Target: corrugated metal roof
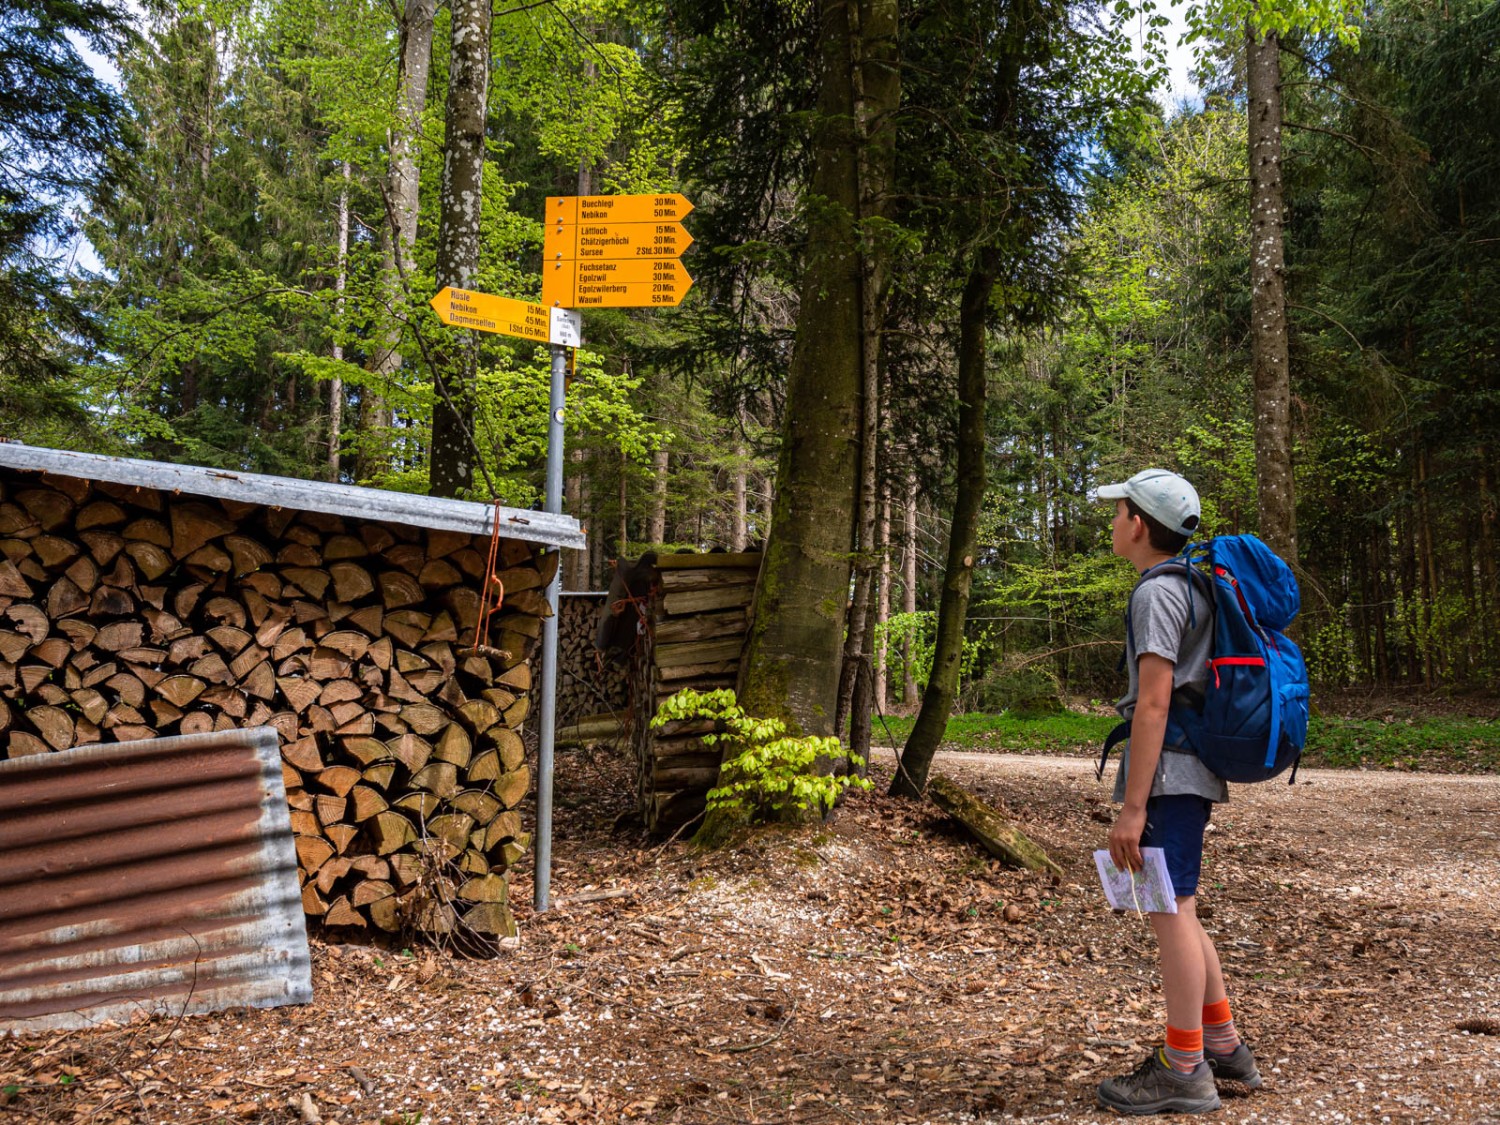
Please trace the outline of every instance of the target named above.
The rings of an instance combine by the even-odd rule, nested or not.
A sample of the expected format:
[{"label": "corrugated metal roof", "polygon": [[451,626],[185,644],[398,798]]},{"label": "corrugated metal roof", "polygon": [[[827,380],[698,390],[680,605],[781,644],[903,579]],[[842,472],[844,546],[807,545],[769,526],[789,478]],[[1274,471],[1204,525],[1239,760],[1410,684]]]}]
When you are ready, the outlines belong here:
[{"label": "corrugated metal roof", "polygon": [[269,1007],[312,1000],[309,952],[276,730],[259,728],[105,745],[0,761],[0,1032],[85,1027],[153,1012],[200,1013],[236,1006]]},{"label": "corrugated metal roof", "polygon": [[[0,466],[134,486],[183,492],[229,500],[483,535],[491,534],[495,510],[493,505],[346,485],[102,455],[57,450],[0,441]],[[575,517],[503,507],[499,509],[505,536],[555,547],[583,548],[587,541]]]}]

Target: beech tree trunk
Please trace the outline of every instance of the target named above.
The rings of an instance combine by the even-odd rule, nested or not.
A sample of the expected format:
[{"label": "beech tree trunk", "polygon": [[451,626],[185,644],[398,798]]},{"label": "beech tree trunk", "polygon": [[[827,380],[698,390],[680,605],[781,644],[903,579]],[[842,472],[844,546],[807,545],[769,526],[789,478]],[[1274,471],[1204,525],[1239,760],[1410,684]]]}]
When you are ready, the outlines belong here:
[{"label": "beech tree trunk", "polygon": [[740,701],[750,714],[783,718],[795,734],[832,735],[847,604],[858,461],[861,305],[861,263],[856,248],[855,220],[858,209],[858,173],[854,139],[850,6],[841,0],[820,0],[818,55],[819,91],[809,209],[809,233],[797,331],[787,382],[787,398],[771,530],[757,586],[756,611],[740,676]]},{"label": "beech tree trunk", "polygon": [[[738,684],[740,703],[750,714],[784,719],[793,734],[833,734],[848,596],[858,474],[862,375],[862,283],[866,275],[856,225],[860,210],[861,173],[853,69],[860,60],[869,121],[884,121],[894,109],[900,81],[895,66],[896,0],[819,0],[818,99],[808,210],[808,236],[796,339],[788,373],[785,418],[770,533],[757,585],[755,619],[747,641]],[[706,843],[721,838],[732,820],[710,813],[697,835]],[[890,161],[890,148],[872,149],[863,158],[877,164]],[[866,175],[883,184],[889,168],[866,170]]]},{"label": "beech tree trunk", "polygon": [[[382,228],[382,270],[391,309],[401,309],[406,291],[404,280],[411,269],[420,202],[419,193],[418,151],[430,69],[436,0],[407,0],[401,21],[396,116],[390,139],[390,156],[386,187],[387,218]],[[391,424],[390,411],[383,394],[369,390],[361,396],[360,427],[367,438],[359,453],[355,475],[366,480],[383,470],[389,459],[380,436]],[[374,357],[373,369],[378,386],[390,385],[403,365],[400,348],[403,334],[402,316],[394,314],[387,324]]]},{"label": "beech tree trunk", "polygon": [[[565,511],[587,525],[585,510],[589,498],[585,480],[584,451],[580,448],[571,448],[567,452],[564,482]],[[563,589],[581,591],[593,588],[594,567],[592,561],[596,551],[596,542],[591,536],[588,547],[581,551],[569,552],[563,564]],[[576,179],[576,195],[583,196],[592,195],[592,168],[586,156],[580,162]],[[585,63],[586,79],[592,79],[593,68],[591,63]]]},{"label": "beech tree trunk", "polygon": [[1500,549],[1500,540],[1496,527],[1496,502],[1490,468],[1489,448],[1481,444],[1479,451],[1478,499],[1480,516],[1480,538],[1478,555],[1480,572],[1480,621],[1483,627],[1484,646],[1481,651],[1481,659],[1486,658],[1490,647],[1500,633],[1500,583],[1497,579],[1496,551]]},{"label": "beech tree trunk", "polygon": [[917,719],[903,751],[890,791],[891,795],[918,798],[924,793],[933,757],[943,738],[956,694],[962,655],[964,626],[974,571],[978,523],[986,484],[985,452],[987,311],[995,280],[994,255],[983,253],[966,280],[961,300],[958,369],[959,410],[957,462],[957,493],[952,517],[947,564],[938,614],[933,662]]},{"label": "beech tree trunk", "polygon": [[1247,32],[1247,72],[1249,163],[1251,186],[1251,341],[1260,536],[1272,548],[1293,564],[1297,559],[1295,500],[1291,457],[1290,384],[1284,257],[1284,193],[1282,179],[1282,109],[1278,36],[1274,34],[1258,35],[1252,29]]},{"label": "beech tree trunk", "polygon": [[[568,451],[568,461],[573,467],[573,471],[566,473],[564,481],[564,510],[586,526],[583,463],[584,451],[576,448]],[[590,568],[588,560],[592,547],[583,550],[566,552],[562,565],[562,588],[579,592],[588,588]]]},{"label": "beech tree trunk", "polygon": [[[338,295],[335,305],[335,319],[341,321],[345,305],[344,294],[347,283],[347,260],[349,237],[349,194],[348,183],[351,177],[351,165],[346,160],[341,167],[345,185],[340,191],[338,218],[338,262],[335,288]],[[327,479],[335,483],[339,482],[344,390],[343,379],[336,376],[329,382],[329,405]],[[336,339],[332,348],[332,359],[343,361],[343,344]]]},{"label": "beech tree trunk", "polygon": [[[446,129],[435,276],[435,288],[470,286],[478,270],[479,259],[484,142],[492,15],[490,0],[452,0],[452,39],[448,96],[445,109]],[[430,493],[451,498],[474,487],[473,399],[476,352],[471,343],[440,358],[433,373],[435,390],[429,472]]]},{"label": "beech tree trunk", "polygon": [[653,456],[653,471],[654,475],[647,538],[651,544],[658,545],[665,542],[666,530],[667,475],[670,467],[670,453],[666,448],[656,450]]}]

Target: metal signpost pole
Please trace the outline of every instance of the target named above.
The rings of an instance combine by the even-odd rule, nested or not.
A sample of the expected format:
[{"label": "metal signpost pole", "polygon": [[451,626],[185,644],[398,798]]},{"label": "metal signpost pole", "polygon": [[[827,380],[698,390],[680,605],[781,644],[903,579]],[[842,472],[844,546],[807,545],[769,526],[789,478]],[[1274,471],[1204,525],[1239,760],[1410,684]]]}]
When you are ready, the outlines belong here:
[{"label": "metal signpost pole", "polygon": [[[538,913],[549,909],[552,810],[558,645],[559,601],[562,569],[559,565],[547,589],[547,599],[552,613],[543,622],[542,671],[539,730],[534,893],[534,907]],[[554,343],[551,348],[550,406],[544,512],[558,514],[562,508],[565,383],[568,348]]]}]

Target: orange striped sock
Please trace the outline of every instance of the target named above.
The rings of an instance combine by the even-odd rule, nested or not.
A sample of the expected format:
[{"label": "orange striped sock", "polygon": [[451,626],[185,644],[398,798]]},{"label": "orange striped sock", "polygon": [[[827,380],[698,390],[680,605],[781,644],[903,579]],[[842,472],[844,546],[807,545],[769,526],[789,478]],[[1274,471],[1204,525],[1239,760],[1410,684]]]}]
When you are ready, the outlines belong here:
[{"label": "orange striped sock", "polygon": [[1169,1025],[1166,1030],[1166,1038],[1163,1053],[1164,1060],[1172,1069],[1184,1074],[1193,1072],[1204,1060],[1203,1035],[1201,1027],[1188,1030],[1176,1028]]},{"label": "orange striped sock", "polygon": [[1232,1017],[1229,1002],[1227,998],[1202,1007],[1202,1031],[1204,1048],[1209,1053],[1221,1057],[1231,1054],[1241,1041]]}]

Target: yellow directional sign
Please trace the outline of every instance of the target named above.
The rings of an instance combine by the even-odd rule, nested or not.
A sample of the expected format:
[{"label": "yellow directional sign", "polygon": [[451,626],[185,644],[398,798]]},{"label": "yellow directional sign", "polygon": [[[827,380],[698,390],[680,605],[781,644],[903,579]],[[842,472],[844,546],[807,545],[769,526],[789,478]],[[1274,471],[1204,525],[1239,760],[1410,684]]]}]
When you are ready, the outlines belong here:
[{"label": "yellow directional sign", "polygon": [[600,223],[564,224],[549,224],[544,233],[544,265],[559,260],[597,261],[603,260],[677,257],[693,243],[693,238],[678,222],[604,224]]},{"label": "yellow directional sign", "polygon": [[654,260],[633,260],[588,262],[562,261],[545,263],[543,271],[543,298],[548,304],[568,308],[607,307],[674,306],[679,305],[694,281],[677,259]]},{"label": "yellow directional sign", "polygon": [[600,222],[613,224],[628,223],[669,222],[682,219],[693,209],[693,204],[680,194],[644,194],[638,195],[572,196],[547,197],[545,221],[549,228],[561,221],[567,225]]},{"label": "yellow directional sign", "polygon": [[561,344],[576,347],[581,343],[581,319],[564,308],[551,307],[551,302],[541,304],[453,287],[445,287],[429,302],[445,324],[518,337],[545,343]]}]

